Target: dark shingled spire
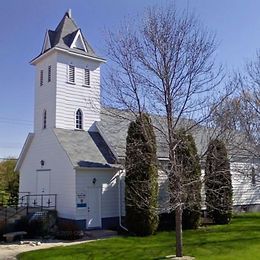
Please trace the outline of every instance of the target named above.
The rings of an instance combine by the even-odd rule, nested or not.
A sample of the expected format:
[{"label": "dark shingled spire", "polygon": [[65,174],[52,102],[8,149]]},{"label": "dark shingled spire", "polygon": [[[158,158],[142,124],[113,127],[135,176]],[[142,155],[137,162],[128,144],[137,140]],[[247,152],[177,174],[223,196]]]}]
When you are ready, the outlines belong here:
[{"label": "dark shingled spire", "polygon": [[[99,58],[95,53],[91,46],[90,45],[81,33],[84,42],[86,47],[87,53],[85,50],[74,48],[70,48],[71,45],[77,33],[80,29],[76,24],[72,18],[71,12],[70,8],[65,14],[60,22],[54,31],[52,30],[48,30],[47,32],[50,40],[50,44],[51,48],[57,47],[88,56]],[[43,53],[49,50],[50,49],[47,49],[42,52]]]}]

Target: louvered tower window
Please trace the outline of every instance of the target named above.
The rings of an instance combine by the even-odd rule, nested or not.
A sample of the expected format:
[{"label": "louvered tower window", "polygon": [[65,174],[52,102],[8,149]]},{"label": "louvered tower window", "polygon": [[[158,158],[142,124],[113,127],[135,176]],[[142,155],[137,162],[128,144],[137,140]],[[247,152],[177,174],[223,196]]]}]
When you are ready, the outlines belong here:
[{"label": "louvered tower window", "polygon": [[43,70],[40,70],[40,86],[43,86]]},{"label": "louvered tower window", "polygon": [[83,114],[81,110],[79,108],[76,113],[76,129],[83,129]]},{"label": "louvered tower window", "polygon": [[75,83],[75,66],[71,65],[69,65],[68,76],[68,81],[72,83]]},{"label": "louvered tower window", "polygon": [[84,84],[88,86],[90,85],[90,70],[89,69],[85,69],[84,80]]},{"label": "louvered tower window", "polygon": [[47,125],[47,112],[45,109],[43,112],[43,129],[46,129]]},{"label": "louvered tower window", "polygon": [[51,66],[52,65],[48,66],[48,82],[51,82]]}]

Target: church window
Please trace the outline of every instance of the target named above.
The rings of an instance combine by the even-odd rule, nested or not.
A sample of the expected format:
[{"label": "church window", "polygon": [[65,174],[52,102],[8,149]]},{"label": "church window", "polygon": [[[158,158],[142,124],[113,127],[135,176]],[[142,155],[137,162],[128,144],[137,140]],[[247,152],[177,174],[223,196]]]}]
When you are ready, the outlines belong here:
[{"label": "church window", "polygon": [[47,125],[47,112],[45,109],[43,112],[43,129],[46,129]]},{"label": "church window", "polygon": [[83,129],[83,119],[82,121],[83,117],[83,114],[81,110],[79,108],[76,113],[76,129]]},{"label": "church window", "polygon": [[90,85],[90,70],[89,69],[85,69],[84,80],[84,85],[90,86],[88,85]]},{"label": "church window", "polygon": [[51,66],[52,65],[48,66],[48,82],[51,82]]},{"label": "church window", "polygon": [[43,86],[43,70],[40,70],[40,86]]},{"label": "church window", "polygon": [[68,74],[68,81],[71,83],[75,83],[75,66],[71,65],[69,65]]},{"label": "church window", "polygon": [[252,166],[251,173],[251,182],[254,186],[256,183],[256,172],[254,171],[256,171],[254,166]]}]

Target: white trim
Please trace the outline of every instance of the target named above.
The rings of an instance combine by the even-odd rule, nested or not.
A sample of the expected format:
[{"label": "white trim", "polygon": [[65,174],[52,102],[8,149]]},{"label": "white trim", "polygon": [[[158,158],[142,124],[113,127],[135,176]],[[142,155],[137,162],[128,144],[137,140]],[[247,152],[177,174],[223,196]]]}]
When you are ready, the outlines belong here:
[{"label": "white trim", "polygon": [[33,133],[29,133],[24,144],[22,148],[22,150],[20,154],[14,170],[15,172],[19,171],[22,164],[27,153],[27,151],[28,151],[33,139],[34,135]]},{"label": "white trim", "polygon": [[94,61],[106,63],[106,60],[101,58],[95,57],[90,56],[86,54],[86,55],[81,54],[73,52],[74,51],[67,50],[59,47],[55,47],[50,49],[49,50],[42,54],[30,61],[30,64],[33,65],[37,64],[37,62],[44,58],[44,57],[49,55],[54,51],[60,51],[66,53],[77,56],[87,59],[93,60]]},{"label": "white trim", "polygon": [[74,48],[78,49],[76,45],[76,44],[78,40],[79,38],[81,43],[81,44],[83,47],[86,53],[87,51],[88,53],[87,47],[86,49],[85,43],[82,36],[80,29],[79,29],[76,34],[76,36],[75,36],[73,41],[70,46],[70,48]]},{"label": "white trim", "polygon": [[110,171],[108,170],[112,171],[112,170],[114,171],[115,169],[119,169],[111,166],[111,168],[105,167],[106,168],[98,167],[86,167],[78,166],[74,166],[74,167],[73,169],[77,171],[83,171],[85,172],[87,170],[96,170],[104,172],[104,170],[106,171]]},{"label": "white trim", "polygon": [[92,60],[100,62],[106,63],[106,60],[101,58],[95,57],[94,57],[87,55],[76,53],[72,51],[68,50],[58,47],[55,47],[50,50],[55,50],[71,54],[77,56]]}]

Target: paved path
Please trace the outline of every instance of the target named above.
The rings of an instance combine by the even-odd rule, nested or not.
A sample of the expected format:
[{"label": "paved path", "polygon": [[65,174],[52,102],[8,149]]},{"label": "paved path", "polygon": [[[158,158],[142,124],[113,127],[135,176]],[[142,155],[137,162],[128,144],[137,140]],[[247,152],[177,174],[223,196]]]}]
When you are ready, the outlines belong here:
[{"label": "paved path", "polygon": [[[0,260],[11,260],[16,259],[16,256],[20,253],[28,251],[36,250],[53,247],[58,246],[67,246],[72,245],[89,242],[93,241],[93,239],[91,240],[89,238],[73,242],[69,242],[54,240],[46,242],[41,243],[41,245],[31,245],[27,243],[27,244],[20,245],[19,243],[0,244]],[[31,241],[34,242],[36,241]]]}]

